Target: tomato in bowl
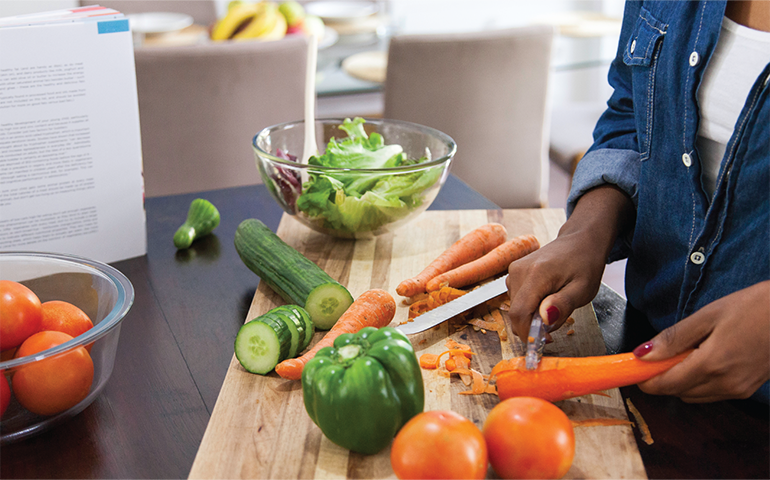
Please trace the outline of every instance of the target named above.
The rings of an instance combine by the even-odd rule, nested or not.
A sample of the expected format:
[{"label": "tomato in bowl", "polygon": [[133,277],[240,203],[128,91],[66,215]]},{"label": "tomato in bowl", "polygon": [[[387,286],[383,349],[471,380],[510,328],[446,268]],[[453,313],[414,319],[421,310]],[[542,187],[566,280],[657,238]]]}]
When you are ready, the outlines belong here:
[{"label": "tomato in bowl", "polygon": [[[61,313],[64,302],[70,319],[64,322],[43,323],[42,316],[35,332],[27,335],[19,345],[4,348],[0,357],[0,370],[11,391],[10,400],[0,419],[0,445],[19,440],[42,432],[78,414],[91,404],[105,387],[113,369],[121,324],[134,301],[134,289],[129,280],[115,268],[100,262],[75,256],[34,252],[2,252],[0,256],[0,278],[3,282],[23,285],[36,296],[42,305],[53,301]],[[71,324],[74,320],[87,326],[75,330],[69,329],[62,323]],[[94,326],[89,326],[82,315],[87,316]],[[0,296],[4,287],[0,283]]]}]

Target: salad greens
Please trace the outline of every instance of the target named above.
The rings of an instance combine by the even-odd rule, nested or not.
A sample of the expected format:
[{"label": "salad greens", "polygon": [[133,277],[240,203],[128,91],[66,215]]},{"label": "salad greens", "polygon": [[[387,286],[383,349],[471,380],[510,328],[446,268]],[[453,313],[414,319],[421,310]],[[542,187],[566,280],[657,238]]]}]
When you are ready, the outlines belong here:
[{"label": "salad greens", "polygon": [[[301,194],[296,201],[296,208],[311,217],[323,219],[324,227],[353,233],[371,231],[406,216],[423,203],[422,192],[439,180],[442,169],[436,168],[399,175],[387,173],[375,173],[364,175],[360,173],[310,174]],[[408,159],[400,145],[385,145],[382,136],[377,133],[367,134],[364,128],[365,119],[357,117],[353,120],[346,119],[339,128],[347,133],[347,137],[338,141],[333,137],[329,142],[325,153],[319,156],[311,156],[308,164],[347,169],[378,169],[418,164],[430,160],[425,156],[417,160]]]}]

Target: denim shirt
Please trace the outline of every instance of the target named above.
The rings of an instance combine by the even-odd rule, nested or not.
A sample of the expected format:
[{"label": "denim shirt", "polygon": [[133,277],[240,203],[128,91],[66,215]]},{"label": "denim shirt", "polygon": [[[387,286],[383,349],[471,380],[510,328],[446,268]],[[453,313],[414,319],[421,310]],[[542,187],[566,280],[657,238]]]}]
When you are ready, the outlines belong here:
[{"label": "denim shirt", "polygon": [[566,209],[570,215],[579,197],[591,188],[607,183],[616,185],[628,194],[637,210],[633,231],[617,241],[608,262],[628,257],[626,272],[626,294],[629,304],[645,314],[655,330],[663,330],[719,298],[770,278],[770,92],[770,64],[766,65],[750,91],[726,148],[713,198],[708,196],[701,181],[701,166],[696,144],[699,121],[697,91],[718,40],[726,1],[678,1],[644,2],[628,1],[626,6],[617,54],[608,76],[614,92],[594,131],[594,143],[577,167]]}]

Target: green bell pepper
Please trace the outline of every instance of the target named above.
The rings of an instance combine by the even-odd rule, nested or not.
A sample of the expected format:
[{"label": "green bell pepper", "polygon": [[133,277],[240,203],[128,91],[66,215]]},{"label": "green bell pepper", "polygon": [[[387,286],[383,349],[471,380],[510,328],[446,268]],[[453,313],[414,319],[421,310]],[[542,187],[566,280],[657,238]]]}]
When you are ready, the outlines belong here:
[{"label": "green bell pepper", "polygon": [[404,334],[391,327],[376,328],[366,327],[355,334],[343,334],[336,338],[332,347],[321,348],[304,367],[302,374],[303,397],[306,410],[313,421],[332,442],[344,448],[364,454],[374,454],[386,447],[405,423],[424,409],[424,389],[420,366],[410,342]]}]

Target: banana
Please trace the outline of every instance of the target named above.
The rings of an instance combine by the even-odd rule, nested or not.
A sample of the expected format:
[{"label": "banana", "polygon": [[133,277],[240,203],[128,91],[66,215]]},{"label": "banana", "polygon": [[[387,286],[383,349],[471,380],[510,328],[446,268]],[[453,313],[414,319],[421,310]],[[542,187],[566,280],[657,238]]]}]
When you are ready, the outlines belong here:
[{"label": "banana", "polygon": [[228,3],[227,7],[228,11],[235,7],[244,3],[247,3],[243,0],[232,0]]},{"label": "banana", "polygon": [[250,23],[252,23],[255,16],[259,13],[259,9],[257,5],[253,3],[238,3],[229,8],[227,13],[222,19],[217,22],[212,31],[211,36],[212,40],[217,41],[227,40],[234,34],[243,23],[252,19]]},{"label": "banana", "polygon": [[278,10],[278,6],[274,2],[268,1],[263,1],[256,4],[257,12],[255,16],[245,28],[231,37],[233,40],[245,40],[259,38],[273,30],[282,15]]},{"label": "banana", "polygon": [[286,34],[288,26],[287,22],[283,14],[279,14],[275,25],[272,30],[261,36],[257,38],[264,41],[279,40],[283,38]]}]

